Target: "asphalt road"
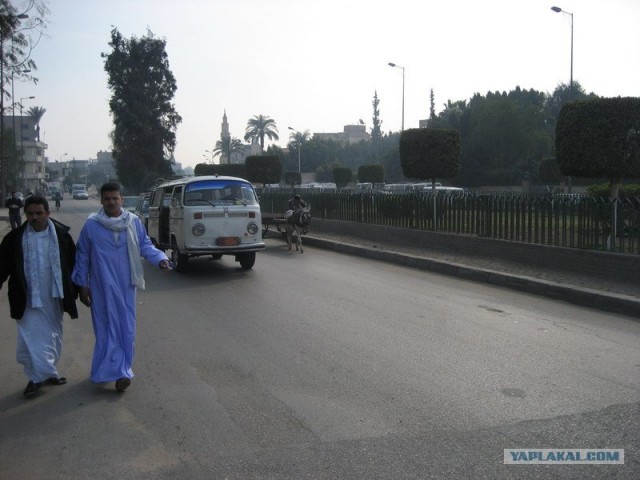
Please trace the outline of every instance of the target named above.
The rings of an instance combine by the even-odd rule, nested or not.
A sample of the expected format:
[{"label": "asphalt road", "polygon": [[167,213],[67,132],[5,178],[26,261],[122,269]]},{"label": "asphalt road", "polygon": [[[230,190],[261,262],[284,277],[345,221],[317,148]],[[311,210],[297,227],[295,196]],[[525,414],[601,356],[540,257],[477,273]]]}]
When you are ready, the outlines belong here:
[{"label": "asphalt road", "polygon": [[[245,273],[231,258],[193,260],[189,274],[167,273],[145,266],[147,290],[138,294],[138,342],[133,384],[125,394],[116,394],[112,384],[93,385],[88,379],[93,340],[89,311],[82,305],[79,320],[65,319],[65,346],[59,370],[70,380],[66,386],[44,387],[37,398],[25,401],[20,393],[27,382],[15,360],[15,326],[9,318],[5,287],[0,293],[0,382],[0,479],[228,479],[488,478],[640,478],[640,321],[526,294],[309,247],[301,254],[287,251],[283,241],[269,238],[267,251],[259,253],[254,270]],[[503,450],[507,448],[625,448],[624,466],[504,466]],[[52,213],[78,234],[86,215],[98,202],[65,200],[61,212]]]}]

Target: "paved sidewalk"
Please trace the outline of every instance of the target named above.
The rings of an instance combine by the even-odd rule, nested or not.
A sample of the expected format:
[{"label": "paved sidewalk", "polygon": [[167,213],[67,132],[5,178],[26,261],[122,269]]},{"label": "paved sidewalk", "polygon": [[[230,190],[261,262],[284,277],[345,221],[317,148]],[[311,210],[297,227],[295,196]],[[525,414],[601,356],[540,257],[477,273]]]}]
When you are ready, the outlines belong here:
[{"label": "paved sidewalk", "polygon": [[624,314],[640,318],[640,292],[637,287],[623,281],[609,281],[555,270],[532,267],[521,263],[507,262],[497,258],[491,259],[457,255],[442,251],[411,248],[393,243],[370,242],[362,238],[332,233],[323,233],[311,232],[303,238],[306,245],[329,249],[353,255],[357,255],[467,279],[492,284],[561,300],[605,311]]}]

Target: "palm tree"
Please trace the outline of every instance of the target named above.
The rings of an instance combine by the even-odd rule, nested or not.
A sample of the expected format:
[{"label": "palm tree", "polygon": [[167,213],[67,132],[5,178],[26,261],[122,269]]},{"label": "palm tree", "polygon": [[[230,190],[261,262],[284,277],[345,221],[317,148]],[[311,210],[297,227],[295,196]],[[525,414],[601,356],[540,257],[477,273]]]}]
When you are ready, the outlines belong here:
[{"label": "palm tree", "polygon": [[264,151],[264,141],[265,135],[270,140],[277,140],[279,139],[277,127],[275,121],[267,116],[261,114],[254,117],[248,121],[244,138],[245,141],[257,139],[263,151]]},{"label": "palm tree", "polygon": [[310,140],[311,136],[310,132],[306,129],[304,132],[300,132],[290,127],[289,128],[294,131],[290,134],[290,138],[288,146],[289,151],[291,157],[291,152],[297,150],[298,162],[298,170],[300,171],[301,148],[306,142]]},{"label": "palm tree", "polygon": [[39,123],[46,111],[46,108],[37,106],[31,106],[27,112],[29,116],[33,117],[36,127],[36,141],[40,141],[40,135],[39,137],[40,130]]},{"label": "palm tree", "polygon": [[305,143],[310,140],[311,136],[310,132],[307,130],[303,131],[305,132],[293,131],[290,135],[289,148],[293,148],[297,149]]},{"label": "palm tree", "polygon": [[220,140],[216,142],[216,145],[212,152],[214,157],[219,156],[221,157],[221,163],[223,163],[223,160],[226,156],[226,163],[230,163],[231,156],[235,153],[244,153],[244,146],[241,140],[229,136],[225,136]]}]

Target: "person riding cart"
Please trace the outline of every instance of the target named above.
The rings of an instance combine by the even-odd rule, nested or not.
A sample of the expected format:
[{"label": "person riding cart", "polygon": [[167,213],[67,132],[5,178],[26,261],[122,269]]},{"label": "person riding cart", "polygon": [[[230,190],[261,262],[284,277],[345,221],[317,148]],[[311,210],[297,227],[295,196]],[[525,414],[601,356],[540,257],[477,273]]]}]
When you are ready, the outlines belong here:
[{"label": "person riding cart", "polygon": [[284,213],[285,219],[292,215],[295,211],[301,208],[305,208],[307,203],[302,200],[300,195],[296,194],[288,200],[288,210]]}]

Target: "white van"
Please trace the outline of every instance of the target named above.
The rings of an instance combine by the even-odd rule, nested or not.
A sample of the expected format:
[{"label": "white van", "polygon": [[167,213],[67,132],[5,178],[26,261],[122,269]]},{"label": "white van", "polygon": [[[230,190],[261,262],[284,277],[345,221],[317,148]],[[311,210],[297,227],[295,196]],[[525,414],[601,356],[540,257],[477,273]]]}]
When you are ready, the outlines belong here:
[{"label": "white van", "polygon": [[187,269],[189,257],[208,255],[219,258],[223,255],[233,255],[244,270],[252,269],[255,262],[256,252],[265,248],[261,230],[261,212],[256,193],[251,183],[241,178],[221,176],[198,176],[169,181],[154,188],[150,202],[148,222],[148,234],[154,244],[162,250],[171,250],[171,257],[177,271],[181,272]]}]

